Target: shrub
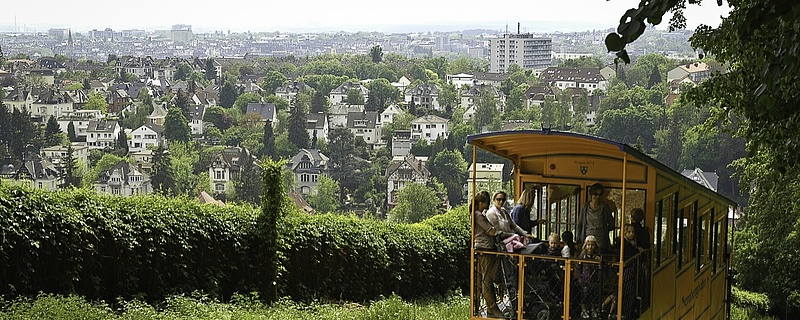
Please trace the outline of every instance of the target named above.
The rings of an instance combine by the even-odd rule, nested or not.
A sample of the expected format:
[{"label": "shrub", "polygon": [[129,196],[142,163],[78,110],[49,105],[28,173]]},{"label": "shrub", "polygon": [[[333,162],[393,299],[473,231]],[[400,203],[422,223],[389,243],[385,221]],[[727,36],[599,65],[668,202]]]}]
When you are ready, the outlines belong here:
[{"label": "shrub", "polygon": [[[200,291],[215,299],[226,300],[236,292],[252,292],[261,289],[266,261],[259,231],[259,211],[251,207],[202,205],[190,199],[169,199],[157,196],[116,197],[82,189],[52,192],[4,184],[0,188],[0,273],[6,278],[0,292],[4,297],[31,296],[41,292],[61,294],[77,293],[93,300],[115,301],[119,298],[138,298],[148,301],[160,300],[170,295]],[[278,233],[279,294],[297,299],[341,299],[364,301],[396,293],[405,298],[437,296],[468,285],[469,219],[466,209],[460,208],[416,224],[398,224],[341,215],[306,215],[291,207],[284,207],[283,217],[273,226]]]}]

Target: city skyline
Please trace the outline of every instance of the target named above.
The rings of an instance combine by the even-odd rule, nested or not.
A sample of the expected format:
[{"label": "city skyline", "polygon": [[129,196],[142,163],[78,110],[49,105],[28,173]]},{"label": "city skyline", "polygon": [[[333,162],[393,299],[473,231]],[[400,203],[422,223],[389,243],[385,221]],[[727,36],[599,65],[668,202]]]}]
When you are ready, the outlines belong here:
[{"label": "city skyline", "polygon": [[[295,2],[277,2],[266,5],[249,0],[222,7],[201,3],[189,7],[179,2],[157,2],[153,0],[142,0],[131,6],[104,10],[105,3],[98,0],[75,0],[67,6],[45,10],[32,10],[21,2],[13,2],[5,6],[0,16],[0,32],[40,32],[52,28],[66,28],[78,32],[110,28],[116,30],[135,29],[150,30],[167,30],[177,24],[191,25],[195,33],[224,32],[330,32],[341,31],[350,32],[365,31],[389,32],[452,31],[468,29],[508,30],[515,33],[519,22],[521,32],[581,31],[585,30],[614,28],[625,11],[637,5],[639,1],[573,0],[514,3],[509,10],[488,10],[462,3],[409,0],[393,6],[377,6],[375,2],[359,0],[344,0],[336,2],[306,2],[302,8],[295,8]],[[728,9],[707,1],[703,6],[689,5],[685,13],[688,28],[693,29],[700,24],[718,26],[721,15],[727,15]],[[666,28],[666,18],[659,28]]]}]

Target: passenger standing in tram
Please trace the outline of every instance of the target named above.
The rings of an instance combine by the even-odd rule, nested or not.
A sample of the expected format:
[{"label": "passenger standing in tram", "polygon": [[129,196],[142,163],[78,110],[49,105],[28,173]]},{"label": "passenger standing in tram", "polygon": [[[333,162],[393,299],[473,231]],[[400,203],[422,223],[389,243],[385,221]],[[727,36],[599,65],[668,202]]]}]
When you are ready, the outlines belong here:
[{"label": "passenger standing in tram", "polygon": [[[580,316],[584,319],[593,318],[597,318],[598,310],[593,310],[593,306],[597,304],[600,297],[601,287],[600,265],[581,263],[576,268],[577,275],[575,279],[575,285],[577,288],[579,303],[581,310]],[[578,258],[586,260],[601,261],[601,257],[596,239],[594,235],[587,235]]]},{"label": "passenger standing in tram", "polygon": [[492,198],[494,203],[487,211],[486,216],[490,224],[495,227],[496,236],[500,241],[515,234],[529,238],[534,238],[528,232],[524,230],[515,223],[508,212],[505,208],[504,205],[507,199],[506,193],[501,190],[496,192]]},{"label": "passenger standing in tram", "polygon": [[577,256],[579,252],[576,249],[576,245],[574,241],[574,236],[572,232],[568,230],[564,231],[561,235],[561,239],[569,249],[571,254],[571,256]]},{"label": "passenger standing in tram", "polygon": [[640,208],[634,208],[631,213],[631,225],[633,226],[635,237],[635,242],[638,247],[644,249],[651,249],[651,244],[650,238],[649,236],[650,232],[647,227],[644,226],[643,223],[645,216],[644,210]]},{"label": "passenger standing in tram", "polygon": [[[487,310],[487,316],[494,317],[502,317],[503,313],[496,304],[497,297],[494,284],[498,282],[499,268],[497,257],[492,254],[478,254],[477,269],[481,294],[486,304]],[[496,244],[495,240],[496,230],[494,226],[490,223],[484,211],[489,208],[490,197],[488,192],[482,191],[474,196],[472,201],[473,215],[475,220],[474,241],[474,247],[476,250],[489,251],[496,251]]]},{"label": "passenger standing in tram", "polygon": [[536,202],[535,191],[528,189],[522,190],[522,192],[516,204],[512,209],[510,213],[513,221],[524,230],[529,233],[532,233],[532,229],[540,224],[547,221],[543,219],[531,220],[531,212]]},{"label": "passenger standing in tram", "polygon": [[589,190],[589,196],[590,200],[585,204],[579,215],[576,225],[577,240],[582,242],[587,236],[591,235],[595,237],[601,253],[609,253],[611,248],[609,233],[614,229],[614,220],[611,209],[603,199],[604,191],[604,187],[599,183],[594,183]]}]

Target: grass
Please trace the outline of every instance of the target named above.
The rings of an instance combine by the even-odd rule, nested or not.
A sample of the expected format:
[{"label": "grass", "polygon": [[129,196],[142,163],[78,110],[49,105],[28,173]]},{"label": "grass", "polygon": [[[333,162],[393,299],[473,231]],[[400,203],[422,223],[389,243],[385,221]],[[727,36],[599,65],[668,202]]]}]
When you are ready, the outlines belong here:
[{"label": "grass", "polygon": [[42,294],[35,298],[19,298],[12,301],[0,300],[0,319],[52,319],[56,320],[79,319],[89,320],[98,319],[151,320],[214,319],[265,319],[311,319],[394,320],[412,319],[419,320],[431,319],[442,320],[468,318],[469,301],[465,296],[454,295],[446,299],[412,302],[404,301],[397,296],[393,296],[364,305],[351,303],[341,304],[316,302],[308,304],[295,303],[289,300],[282,300],[272,306],[266,306],[254,295],[237,295],[228,303],[222,303],[199,294],[188,296],[173,296],[167,299],[159,307],[137,300],[118,302],[118,307],[114,308],[103,302],[90,302],[78,296],[65,296]]},{"label": "grass", "polygon": [[[327,303],[317,302],[305,304],[284,299],[269,307],[260,302],[257,295],[236,295],[229,303],[222,303],[200,294],[173,296],[167,299],[159,307],[138,300],[118,301],[118,307],[113,308],[104,302],[90,302],[79,296],[63,296],[47,294],[41,294],[35,298],[19,298],[12,301],[0,300],[0,319],[36,320],[41,319],[66,320],[79,319],[85,320],[104,319],[137,320],[229,319],[246,320],[310,319],[331,320],[451,320],[468,318],[469,300],[466,296],[453,295],[445,299],[409,302],[393,296],[363,305],[352,303]],[[754,310],[734,305],[731,311],[731,319],[736,320],[754,319],[763,320],[772,320],[776,318],[761,314]]]}]

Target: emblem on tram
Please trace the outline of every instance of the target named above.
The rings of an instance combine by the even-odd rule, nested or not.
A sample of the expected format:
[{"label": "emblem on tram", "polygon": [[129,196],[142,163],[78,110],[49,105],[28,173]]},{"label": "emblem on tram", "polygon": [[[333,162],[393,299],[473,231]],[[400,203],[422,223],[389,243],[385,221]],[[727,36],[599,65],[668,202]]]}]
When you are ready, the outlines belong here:
[{"label": "emblem on tram", "polygon": [[588,166],[581,166],[580,168],[580,172],[585,176],[588,171]]}]

